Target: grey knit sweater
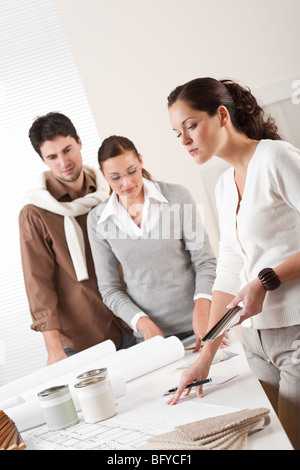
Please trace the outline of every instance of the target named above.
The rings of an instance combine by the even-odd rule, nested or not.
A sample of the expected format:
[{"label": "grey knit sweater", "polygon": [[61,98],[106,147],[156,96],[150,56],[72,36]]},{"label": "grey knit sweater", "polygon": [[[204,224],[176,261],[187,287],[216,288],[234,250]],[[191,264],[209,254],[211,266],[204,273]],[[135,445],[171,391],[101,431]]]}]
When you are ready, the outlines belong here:
[{"label": "grey knit sweater", "polygon": [[[195,296],[202,294],[211,295],[215,275],[216,261],[196,205],[188,190],[180,185],[170,184],[159,182],[159,189],[168,202],[162,204],[158,223],[147,237],[131,239],[118,232],[114,223],[109,219],[99,224],[99,220],[108,201],[105,201],[90,211],[88,218],[88,231],[98,282],[98,286],[104,302],[113,313],[129,324],[134,316],[141,311],[148,315],[166,336],[191,330]],[[119,274],[118,261],[121,265],[127,292],[123,290]]]}]

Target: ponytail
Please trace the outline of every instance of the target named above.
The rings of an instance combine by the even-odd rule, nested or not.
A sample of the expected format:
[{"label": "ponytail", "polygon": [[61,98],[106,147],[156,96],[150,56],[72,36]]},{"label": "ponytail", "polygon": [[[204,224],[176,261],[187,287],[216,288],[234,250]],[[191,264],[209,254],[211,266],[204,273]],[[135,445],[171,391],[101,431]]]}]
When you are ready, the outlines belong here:
[{"label": "ponytail", "polygon": [[249,88],[245,88],[238,84],[230,80],[219,80],[227,89],[231,96],[233,103],[231,115],[231,119],[234,126],[240,131],[246,134],[250,139],[259,140],[264,139],[281,140],[281,137],[279,136],[277,126],[274,119],[270,116],[266,117],[262,108],[257,102],[256,98],[253,96]]},{"label": "ponytail", "polygon": [[271,116],[265,117],[264,111],[258,104],[256,99],[252,94],[249,88],[245,88],[231,80],[225,79],[219,81],[209,77],[193,80],[176,88],[172,91],[168,97],[168,105],[169,109],[177,100],[185,101],[192,108],[201,111],[207,112],[210,116],[214,116],[220,106],[225,106],[229,112],[233,126],[239,131],[244,133],[248,138],[256,140],[266,139],[277,140],[281,140],[275,121]]}]

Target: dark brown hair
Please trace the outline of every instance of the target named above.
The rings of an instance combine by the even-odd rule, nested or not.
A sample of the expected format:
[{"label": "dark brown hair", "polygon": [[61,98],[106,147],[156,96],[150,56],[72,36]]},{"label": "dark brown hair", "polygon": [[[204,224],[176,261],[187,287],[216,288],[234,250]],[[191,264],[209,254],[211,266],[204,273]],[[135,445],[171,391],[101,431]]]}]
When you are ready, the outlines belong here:
[{"label": "dark brown hair", "polygon": [[168,109],[179,99],[187,103],[193,109],[207,112],[209,116],[214,116],[221,105],[225,106],[229,112],[233,126],[239,131],[244,133],[251,139],[259,140],[264,139],[281,140],[275,121],[271,116],[264,117],[264,110],[259,105],[250,90],[229,79],[219,80],[207,77],[192,80],[183,85],[177,87],[168,95]]},{"label": "dark brown hair", "polygon": [[[104,140],[101,145],[98,151],[98,162],[101,169],[101,163],[111,158],[119,156],[126,152],[131,151],[135,154],[139,161],[140,159],[139,154],[135,146],[131,140],[125,137],[113,135]],[[153,179],[149,172],[142,167],[142,176],[149,180],[153,182]]]},{"label": "dark brown hair", "polygon": [[65,137],[69,136],[73,137],[78,144],[79,138],[77,132],[73,124],[69,118],[63,114],[56,112],[51,112],[43,116],[38,117],[33,123],[29,131],[29,138],[33,147],[42,159],[40,148],[42,144],[46,141],[53,141],[56,137],[61,136]]}]

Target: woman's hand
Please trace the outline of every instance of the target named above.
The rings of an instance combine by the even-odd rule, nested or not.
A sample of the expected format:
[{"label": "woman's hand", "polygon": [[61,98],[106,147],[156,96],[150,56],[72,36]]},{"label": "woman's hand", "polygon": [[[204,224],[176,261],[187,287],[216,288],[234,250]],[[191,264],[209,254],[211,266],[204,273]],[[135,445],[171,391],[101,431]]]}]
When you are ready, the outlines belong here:
[{"label": "woman's hand", "polygon": [[239,323],[240,324],[245,320],[249,318],[262,312],[263,304],[265,298],[266,292],[260,280],[257,278],[245,286],[232,301],[228,306],[228,308],[232,308],[236,306],[241,302],[243,306],[241,313],[241,317]]},{"label": "woman's hand", "polygon": [[199,351],[201,346],[201,340],[205,335],[207,331],[209,319],[209,314],[211,301],[204,299],[200,298],[196,300],[194,309],[193,314],[193,330],[195,335],[196,341],[196,345],[194,351],[194,353]]},{"label": "woman's hand", "polygon": [[139,332],[140,331],[143,335],[145,340],[149,339],[155,336],[160,336],[164,337],[164,335],[160,329],[150,318],[145,316],[146,317],[141,317],[138,321],[136,326]]},{"label": "woman's hand", "polygon": [[[210,305],[211,303],[208,299],[196,299],[193,315],[193,330],[195,335],[196,341],[196,345],[193,351],[193,353],[199,352],[201,345],[202,338],[205,336],[208,330]],[[228,336],[225,334],[220,345],[221,349],[228,347],[228,341],[227,343]]]},{"label": "woman's hand", "polygon": [[[187,385],[196,381],[205,379],[208,375],[209,367],[201,367],[198,359],[197,361],[184,372],[182,373],[179,384],[177,390],[174,395],[166,404],[174,405],[177,403],[180,397],[183,393]],[[196,387],[197,395],[199,398],[203,398],[202,385]],[[192,388],[188,388],[184,394],[184,396],[188,396]]]},{"label": "woman's hand", "polygon": [[229,344],[227,340],[229,339],[229,335],[226,333],[225,333],[222,339],[221,343],[219,347],[221,349],[226,349],[224,348],[228,347]]}]

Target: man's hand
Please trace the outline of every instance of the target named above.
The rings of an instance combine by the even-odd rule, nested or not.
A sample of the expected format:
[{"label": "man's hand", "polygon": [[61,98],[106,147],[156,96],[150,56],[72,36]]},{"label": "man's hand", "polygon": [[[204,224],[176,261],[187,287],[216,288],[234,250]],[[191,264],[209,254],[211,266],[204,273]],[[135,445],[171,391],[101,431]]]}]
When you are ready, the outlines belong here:
[{"label": "man's hand", "polygon": [[56,353],[54,352],[50,354],[48,354],[47,366],[48,366],[59,361],[68,357],[62,347],[61,350],[56,352]]},{"label": "man's hand", "polygon": [[67,358],[67,356],[63,348],[61,343],[59,331],[57,330],[46,330],[48,331],[43,331],[43,334],[46,346],[48,353],[48,357],[47,366],[66,358]]}]

